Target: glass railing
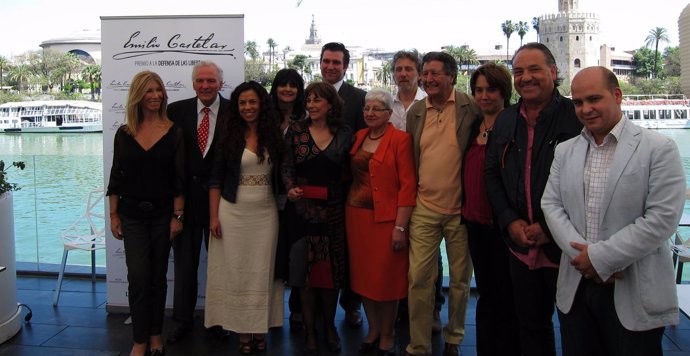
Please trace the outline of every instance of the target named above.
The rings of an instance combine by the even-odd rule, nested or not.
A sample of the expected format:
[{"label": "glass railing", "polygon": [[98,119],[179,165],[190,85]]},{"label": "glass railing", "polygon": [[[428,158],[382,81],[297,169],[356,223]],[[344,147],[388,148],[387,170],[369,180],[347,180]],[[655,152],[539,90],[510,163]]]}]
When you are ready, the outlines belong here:
[{"label": "glass railing", "polygon": [[[66,155],[10,155],[0,154],[0,158],[8,165],[14,161],[23,161],[27,164],[25,170],[10,168],[7,175],[10,182],[18,183],[22,190],[13,192],[15,242],[17,269],[44,272],[56,271],[61,262],[63,254],[63,245],[60,234],[85,212],[89,192],[103,186],[103,161],[102,154],[84,154],[82,148],[74,154]],[[69,254],[67,263],[71,266],[73,271],[75,266],[91,266],[91,253],[76,250]],[[105,267],[105,251],[101,250],[96,253],[97,266]],[[57,140],[48,144],[70,144],[76,142]],[[56,151],[69,150],[69,147],[60,147]],[[84,221],[84,229],[89,229]]]},{"label": "glass railing", "polygon": [[[52,135],[0,135],[0,158],[8,165],[14,161],[25,161],[26,169],[21,171],[11,167],[8,173],[9,181],[19,184],[22,189],[14,193],[15,242],[16,248],[17,269],[44,272],[54,272],[62,261],[63,245],[60,237],[60,233],[84,213],[89,191],[103,186],[103,152],[100,134],[56,134]],[[665,130],[664,133],[675,139],[679,146],[686,175],[690,178],[690,134],[690,130]],[[68,261],[72,271],[89,271],[78,266],[91,266],[90,254],[82,251],[71,252]],[[96,257],[97,265],[101,267],[105,266],[105,251],[99,250]],[[448,276],[448,266],[444,243],[441,247],[444,264],[443,276]],[[690,238],[690,228],[680,228],[682,238]],[[690,280],[690,267],[684,270],[684,281]],[[690,215],[690,201],[686,201],[685,213]]]}]

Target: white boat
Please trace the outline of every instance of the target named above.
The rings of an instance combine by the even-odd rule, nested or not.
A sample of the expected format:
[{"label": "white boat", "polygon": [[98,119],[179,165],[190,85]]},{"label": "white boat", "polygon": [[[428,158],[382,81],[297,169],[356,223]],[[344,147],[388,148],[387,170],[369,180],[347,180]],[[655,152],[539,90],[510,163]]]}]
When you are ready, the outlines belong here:
[{"label": "white boat", "polygon": [[623,114],[635,124],[642,127],[652,129],[690,129],[690,100],[683,98],[674,99],[670,98],[662,98],[630,99],[626,97],[623,101],[621,107]]},{"label": "white boat", "polygon": [[32,101],[4,103],[0,105],[0,132],[11,133],[29,133],[102,132],[102,104],[97,102],[69,100],[57,100],[55,101]]}]

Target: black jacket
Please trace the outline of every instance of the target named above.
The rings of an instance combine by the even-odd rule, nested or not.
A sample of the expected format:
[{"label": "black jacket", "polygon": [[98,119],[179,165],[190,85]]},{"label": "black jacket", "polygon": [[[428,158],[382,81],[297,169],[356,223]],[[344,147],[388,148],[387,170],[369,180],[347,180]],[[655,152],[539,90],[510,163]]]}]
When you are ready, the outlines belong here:
[{"label": "black jacket", "polygon": [[174,122],[182,127],[184,132],[186,154],[185,159],[186,172],[185,205],[185,223],[191,223],[205,226],[209,225],[209,201],[208,182],[212,168],[221,125],[221,121],[229,105],[229,101],[219,95],[220,101],[219,112],[217,116],[214,136],[207,154],[204,158],[197,144],[197,122],[198,118],[197,105],[197,97],[182,100],[169,104],[167,109],[168,117]]},{"label": "black jacket", "polygon": [[[511,249],[526,254],[528,249],[515,245],[507,235],[507,226],[518,218],[530,222],[525,189],[525,164],[527,149],[527,124],[519,113],[521,101],[504,110],[497,119],[488,143],[485,169],[486,189],[493,211],[496,223],[503,233]],[[531,161],[531,176],[530,183],[532,212],[534,222],[538,222],[549,240],[553,241],[541,209],[541,199],[548,179],[556,145],[581,133],[582,126],[575,114],[574,106],[571,100],[561,96],[555,88],[551,101],[539,114],[535,128]],[[544,251],[551,262],[559,263],[561,249],[553,242],[543,246]]]}]

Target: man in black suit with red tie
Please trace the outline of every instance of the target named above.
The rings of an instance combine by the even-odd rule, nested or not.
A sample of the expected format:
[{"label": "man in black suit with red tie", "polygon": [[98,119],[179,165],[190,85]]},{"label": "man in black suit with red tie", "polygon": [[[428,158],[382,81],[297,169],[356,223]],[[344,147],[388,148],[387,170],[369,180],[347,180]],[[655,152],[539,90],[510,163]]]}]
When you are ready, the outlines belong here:
[{"label": "man in black suit with red tie", "polygon": [[[351,128],[353,133],[359,130],[367,127],[364,121],[363,114],[366,92],[349,84],[344,80],[345,74],[349,65],[350,53],[342,43],[331,42],[326,44],[322,48],[320,62],[321,73],[324,81],[329,83],[334,86],[344,103],[342,114],[343,121]],[[361,298],[348,287],[341,290],[340,301],[340,305],[346,312],[346,318],[349,325],[353,327],[359,327],[362,323],[362,315],[360,310],[361,304]]]},{"label": "man in black suit with red tie", "polygon": [[[167,341],[172,344],[180,340],[192,330],[198,292],[198,269],[202,238],[208,247],[209,227],[209,195],[207,183],[211,172],[215,148],[218,138],[220,123],[229,105],[229,101],[218,94],[222,85],[223,75],[222,69],[210,61],[201,61],[194,66],[192,73],[193,87],[197,95],[192,98],[171,103],[167,110],[169,118],[184,129],[186,155],[185,159],[186,167],[185,216],[183,232],[173,240],[174,258],[174,290],[173,319],[177,322],[177,326],[168,336]],[[223,335],[223,330],[215,330]]]}]

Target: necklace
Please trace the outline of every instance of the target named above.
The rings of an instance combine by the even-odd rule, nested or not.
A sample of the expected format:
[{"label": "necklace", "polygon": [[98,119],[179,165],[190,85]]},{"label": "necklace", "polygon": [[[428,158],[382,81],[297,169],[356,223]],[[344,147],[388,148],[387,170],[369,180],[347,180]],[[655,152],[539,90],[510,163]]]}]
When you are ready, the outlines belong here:
[{"label": "necklace", "polygon": [[372,137],[371,133],[372,133],[371,129],[368,134],[368,138],[373,141],[377,140],[383,137],[385,133],[385,130],[384,133],[380,134],[379,136],[373,137]]},{"label": "necklace", "polygon": [[494,125],[490,126],[492,127],[487,127],[484,121],[482,121],[481,126],[485,127],[484,128],[482,133],[481,134],[482,138],[486,139],[488,137],[488,133],[492,131]]}]

